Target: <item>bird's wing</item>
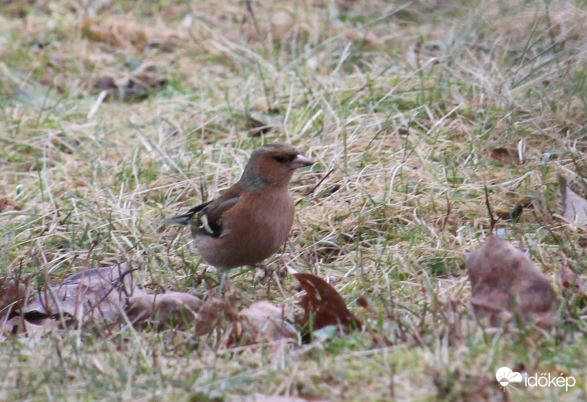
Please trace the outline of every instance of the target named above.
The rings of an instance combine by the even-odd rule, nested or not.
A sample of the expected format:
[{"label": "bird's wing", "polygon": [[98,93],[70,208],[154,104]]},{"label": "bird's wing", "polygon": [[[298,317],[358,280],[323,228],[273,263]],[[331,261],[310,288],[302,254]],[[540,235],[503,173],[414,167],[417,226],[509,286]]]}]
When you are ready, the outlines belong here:
[{"label": "bird's wing", "polygon": [[164,222],[169,223],[187,226],[195,215],[199,218],[196,223],[201,229],[197,230],[199,234],[208,235],[214,237],[220,237],[225,233],[222,224],[222,218],[225,212],[226,212],[236,205],[241,198],[243,191],[238,183],[230,188],[219,197],[214,200],[201,204],[191,209],[185,214],[170,218]]},{"label": "bird's wing", "polygon": [[241,200],[241,196],[240,194],[233,197],[222,200],[217,200],[221,202],[213,202],[201,212],[200,217],[201,228],[198,233],[202,235],[208,235],[214,237],[221,237],[227,234],[227,230],[223,225],[223,220],[224,214],[236,205]]},{"label": "bird's wing", "polygon": [[179,225],[186,226],[193,217],[195,215],[201,211],[214,201],[208,201],[190,209],[186,214],[179,215],[174,217],[168,218],[163,221],[163,223],[168,224],[174,224]]}]

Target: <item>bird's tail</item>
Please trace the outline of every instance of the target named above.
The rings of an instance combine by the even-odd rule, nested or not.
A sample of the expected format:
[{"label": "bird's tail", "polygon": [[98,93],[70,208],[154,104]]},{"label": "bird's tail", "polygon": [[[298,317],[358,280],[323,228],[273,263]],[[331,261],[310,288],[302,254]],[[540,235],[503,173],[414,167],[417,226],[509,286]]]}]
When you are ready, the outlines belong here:
[{"label": "bird's tail", "polygon": [[189,210],[186,214],[180,215],[174,217],[163,219],[162,223],[167,225],[171,224],[176,225],[187,226],[189,222],[193,217],[193,216],[199,212],[208,205],[212,201],[208,201],[193,208]]},{"label": "bird's tail", "polygon": [[188,213],[186,214],[177,216],[169,218],[166,218],[161,221],[163,225],[174,225],[187,226],[189,222],[193,216],[193,214]]}]

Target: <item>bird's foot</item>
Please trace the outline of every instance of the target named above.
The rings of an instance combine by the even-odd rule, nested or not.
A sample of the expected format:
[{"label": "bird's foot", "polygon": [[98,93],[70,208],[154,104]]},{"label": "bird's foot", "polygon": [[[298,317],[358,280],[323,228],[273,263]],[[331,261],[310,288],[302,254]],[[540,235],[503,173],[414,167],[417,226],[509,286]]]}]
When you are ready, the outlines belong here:
[{"label": "bird's foot", "polygon": [[261,269],[264,271],[264,274],[258,282],[258,283],[262,284],[266,284],[267,282],[271,280],[275,271],[274,269],[263,264],[256,264],[255,263],[254,268]]}]

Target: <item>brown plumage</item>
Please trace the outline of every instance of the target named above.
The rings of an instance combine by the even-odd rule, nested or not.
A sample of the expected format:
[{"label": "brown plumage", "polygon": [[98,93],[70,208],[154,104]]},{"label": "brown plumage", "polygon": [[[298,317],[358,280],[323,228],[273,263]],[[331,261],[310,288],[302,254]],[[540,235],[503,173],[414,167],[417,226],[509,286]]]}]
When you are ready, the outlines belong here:
[{"label": "brown plumage", "polygon": [[206,262],[223,272],[236,267],[247,265],[254,265],[273,255],[286,241],[292,225],[294,216],[294,202],[288,191],[288,184],[294,171],[298,168],[311,165],[313,161],[301,155],[290,145],[282,143],[274,143],[262,147],[253,152],[239,181],[231,187],[215,200],[196,206],[183,215],[168,219],[167,222],[185,225],[190,224],[196,248]]}]

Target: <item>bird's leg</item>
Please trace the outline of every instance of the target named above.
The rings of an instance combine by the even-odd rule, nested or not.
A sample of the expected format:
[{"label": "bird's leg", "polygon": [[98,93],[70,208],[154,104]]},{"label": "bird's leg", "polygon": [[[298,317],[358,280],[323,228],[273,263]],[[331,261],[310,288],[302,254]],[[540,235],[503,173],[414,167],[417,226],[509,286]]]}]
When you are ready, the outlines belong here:
[{"label": "bird's leg", "polygon": [[218,296],[219,298],[223,298],[224,294],[224,289],[227,279],[228,274],[228,270],[222,269],[219,270],[220,283],[218,292]]},{"label": "bird's leg", "polygon": [[263,277],[258,281],[261,283],[265,283],[271,279],[273,275],[274,271],[274,269],[263,264],[259,263],[253,266],[254,268],[261,269],[265,272],[264,273]]}]

